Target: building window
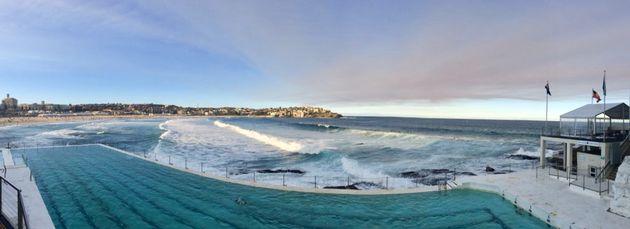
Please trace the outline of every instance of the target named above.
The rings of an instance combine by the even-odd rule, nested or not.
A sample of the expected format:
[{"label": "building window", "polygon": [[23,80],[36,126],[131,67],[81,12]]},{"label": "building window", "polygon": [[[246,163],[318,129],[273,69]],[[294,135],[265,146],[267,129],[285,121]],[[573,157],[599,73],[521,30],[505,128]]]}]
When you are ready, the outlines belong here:
[{"label": "building window", "polygon": [[593,177],[597,176],[597,175],[599,168],[597,167],[589,166],[590,176]]}]

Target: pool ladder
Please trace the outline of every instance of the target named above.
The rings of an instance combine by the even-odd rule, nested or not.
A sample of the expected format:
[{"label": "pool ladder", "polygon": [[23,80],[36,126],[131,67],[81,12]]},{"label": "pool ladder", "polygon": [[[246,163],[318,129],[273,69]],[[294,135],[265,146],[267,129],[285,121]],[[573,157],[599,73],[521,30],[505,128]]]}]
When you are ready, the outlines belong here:
[{"label": "pool ladder", "polygon": [[447,181],[443,184],[438,185],[438,190],[441,191],[446,191],[457,188],[460,185],[457,182],[453,181]]}]

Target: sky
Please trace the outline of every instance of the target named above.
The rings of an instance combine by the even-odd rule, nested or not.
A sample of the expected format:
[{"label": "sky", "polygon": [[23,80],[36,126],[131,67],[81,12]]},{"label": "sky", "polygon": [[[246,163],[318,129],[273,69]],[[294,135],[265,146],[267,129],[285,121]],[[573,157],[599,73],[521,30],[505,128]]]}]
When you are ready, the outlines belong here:
[{"label": "sky", "polygon": [[549,98],[549,116],[553,121],[561,114],[591,101],[591,88],[601,92],[603,70],[607,70],[608,102],[628,102],[630,91],[630,1],[624,1],[344,1],[304,1],[300,0],[240,1],[135,1],[28,1],[0,0],[0,93],[10,93],[22,103],[45,101],[66,104],[119,102],[124,103],[156,103],[186,106],[237,106],[241,107],[322,106],[345,115],[367,115],[446,118],[516,119],[545,120],[545,82],[550,82],[552,94]]}]

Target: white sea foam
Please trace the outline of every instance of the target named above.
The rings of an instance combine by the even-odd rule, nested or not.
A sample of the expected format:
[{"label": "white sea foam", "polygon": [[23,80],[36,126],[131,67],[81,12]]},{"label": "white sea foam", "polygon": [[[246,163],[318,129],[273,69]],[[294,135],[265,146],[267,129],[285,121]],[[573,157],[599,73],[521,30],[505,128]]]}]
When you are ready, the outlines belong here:
[{"label": "white sea foam", "polygon": [[351,133],[371,137],[386,139],[421,140],[431,141],[436,139],[436,137],[427,135],[414,134],[410,133],[395,132],[385,131],[370,130],[352,129],[347,130]]},{"label": "white sea foam", "polygon": [[257,132],[252,130],[248,130],[234,125],[224,123],[216,119],[213,124],[219,127],[229,129],[235,132],[252,139],[256,140],[265,144],[271,145],[285,151],[292,152],[300,152],[304,147],[300,144],[296,142],[287,141],[276,137],[263,134]]},{"label": "white sea foam", "polygon": [[164,122],[163,122],[158,125],[159,129],[163,130],[167,130],[165,132],[161,134],[159,138],[160,140],[160,141],[167,138],[170,133],[171,135],[172,131],[167,128],[168,123],[172,120],[168,120]]},{"label": "white sea foam", "polygon": [[83,133],[82,131],[70,129],[57,129],[59,130],[54,130],[45,132],[38,134],[38,136],[46,138],[60,138],[75,139],[80,137],[75,134]]},{"label": "white sea foam", "polygon": [[328,128],[332,127],[331,126],[326,124],[317,124],[317,126]]},{"label": "white sea foam", "polygon": [[[539,157],[540,155],[540,150],[539,148],[534,151],[527,151],[522,148],[518,148],[520,149],[510,155],[521,155],[526,156]],[[552,157],[554,151],[552,150],[546,150],[545,155],[546,158]]]},{"label": "white sea foam", "polygon": [[342,167],[345,172],[355,177],[360,178],[376,178],[383,177],[386,175],[384,175],[380,172],[374,172],[368,169],[364,168],[360,166],[358,161],[344,157],[342,157],[340,161],[341,161]]},{"label": "white sea foam", "polygon": [[78,129],[87,130],[102,131],[108,128],[106,126],[105,128],[105,123],[99,122],[91,122],[75,127]]}]

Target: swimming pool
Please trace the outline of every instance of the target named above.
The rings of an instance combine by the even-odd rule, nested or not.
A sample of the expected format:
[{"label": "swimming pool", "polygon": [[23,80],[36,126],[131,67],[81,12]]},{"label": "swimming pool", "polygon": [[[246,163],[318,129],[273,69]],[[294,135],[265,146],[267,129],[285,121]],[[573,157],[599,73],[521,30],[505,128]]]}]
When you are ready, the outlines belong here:
[{"label": "swimming pool", "polygon": [[[291,192],[259,188],[227,183],[172,169],[133,157],[99,145],[13,150],[14,154],[25,154],[56,228],[300,228],[307,227],[330,228],[364,228],[368,227],[387,228],[547,228],[545,223],[516,208],[498,195],[470,190],[457,190],[446,192],[369,196],[340,195]],[[239,196],[242,202],[235,201]]]}]

